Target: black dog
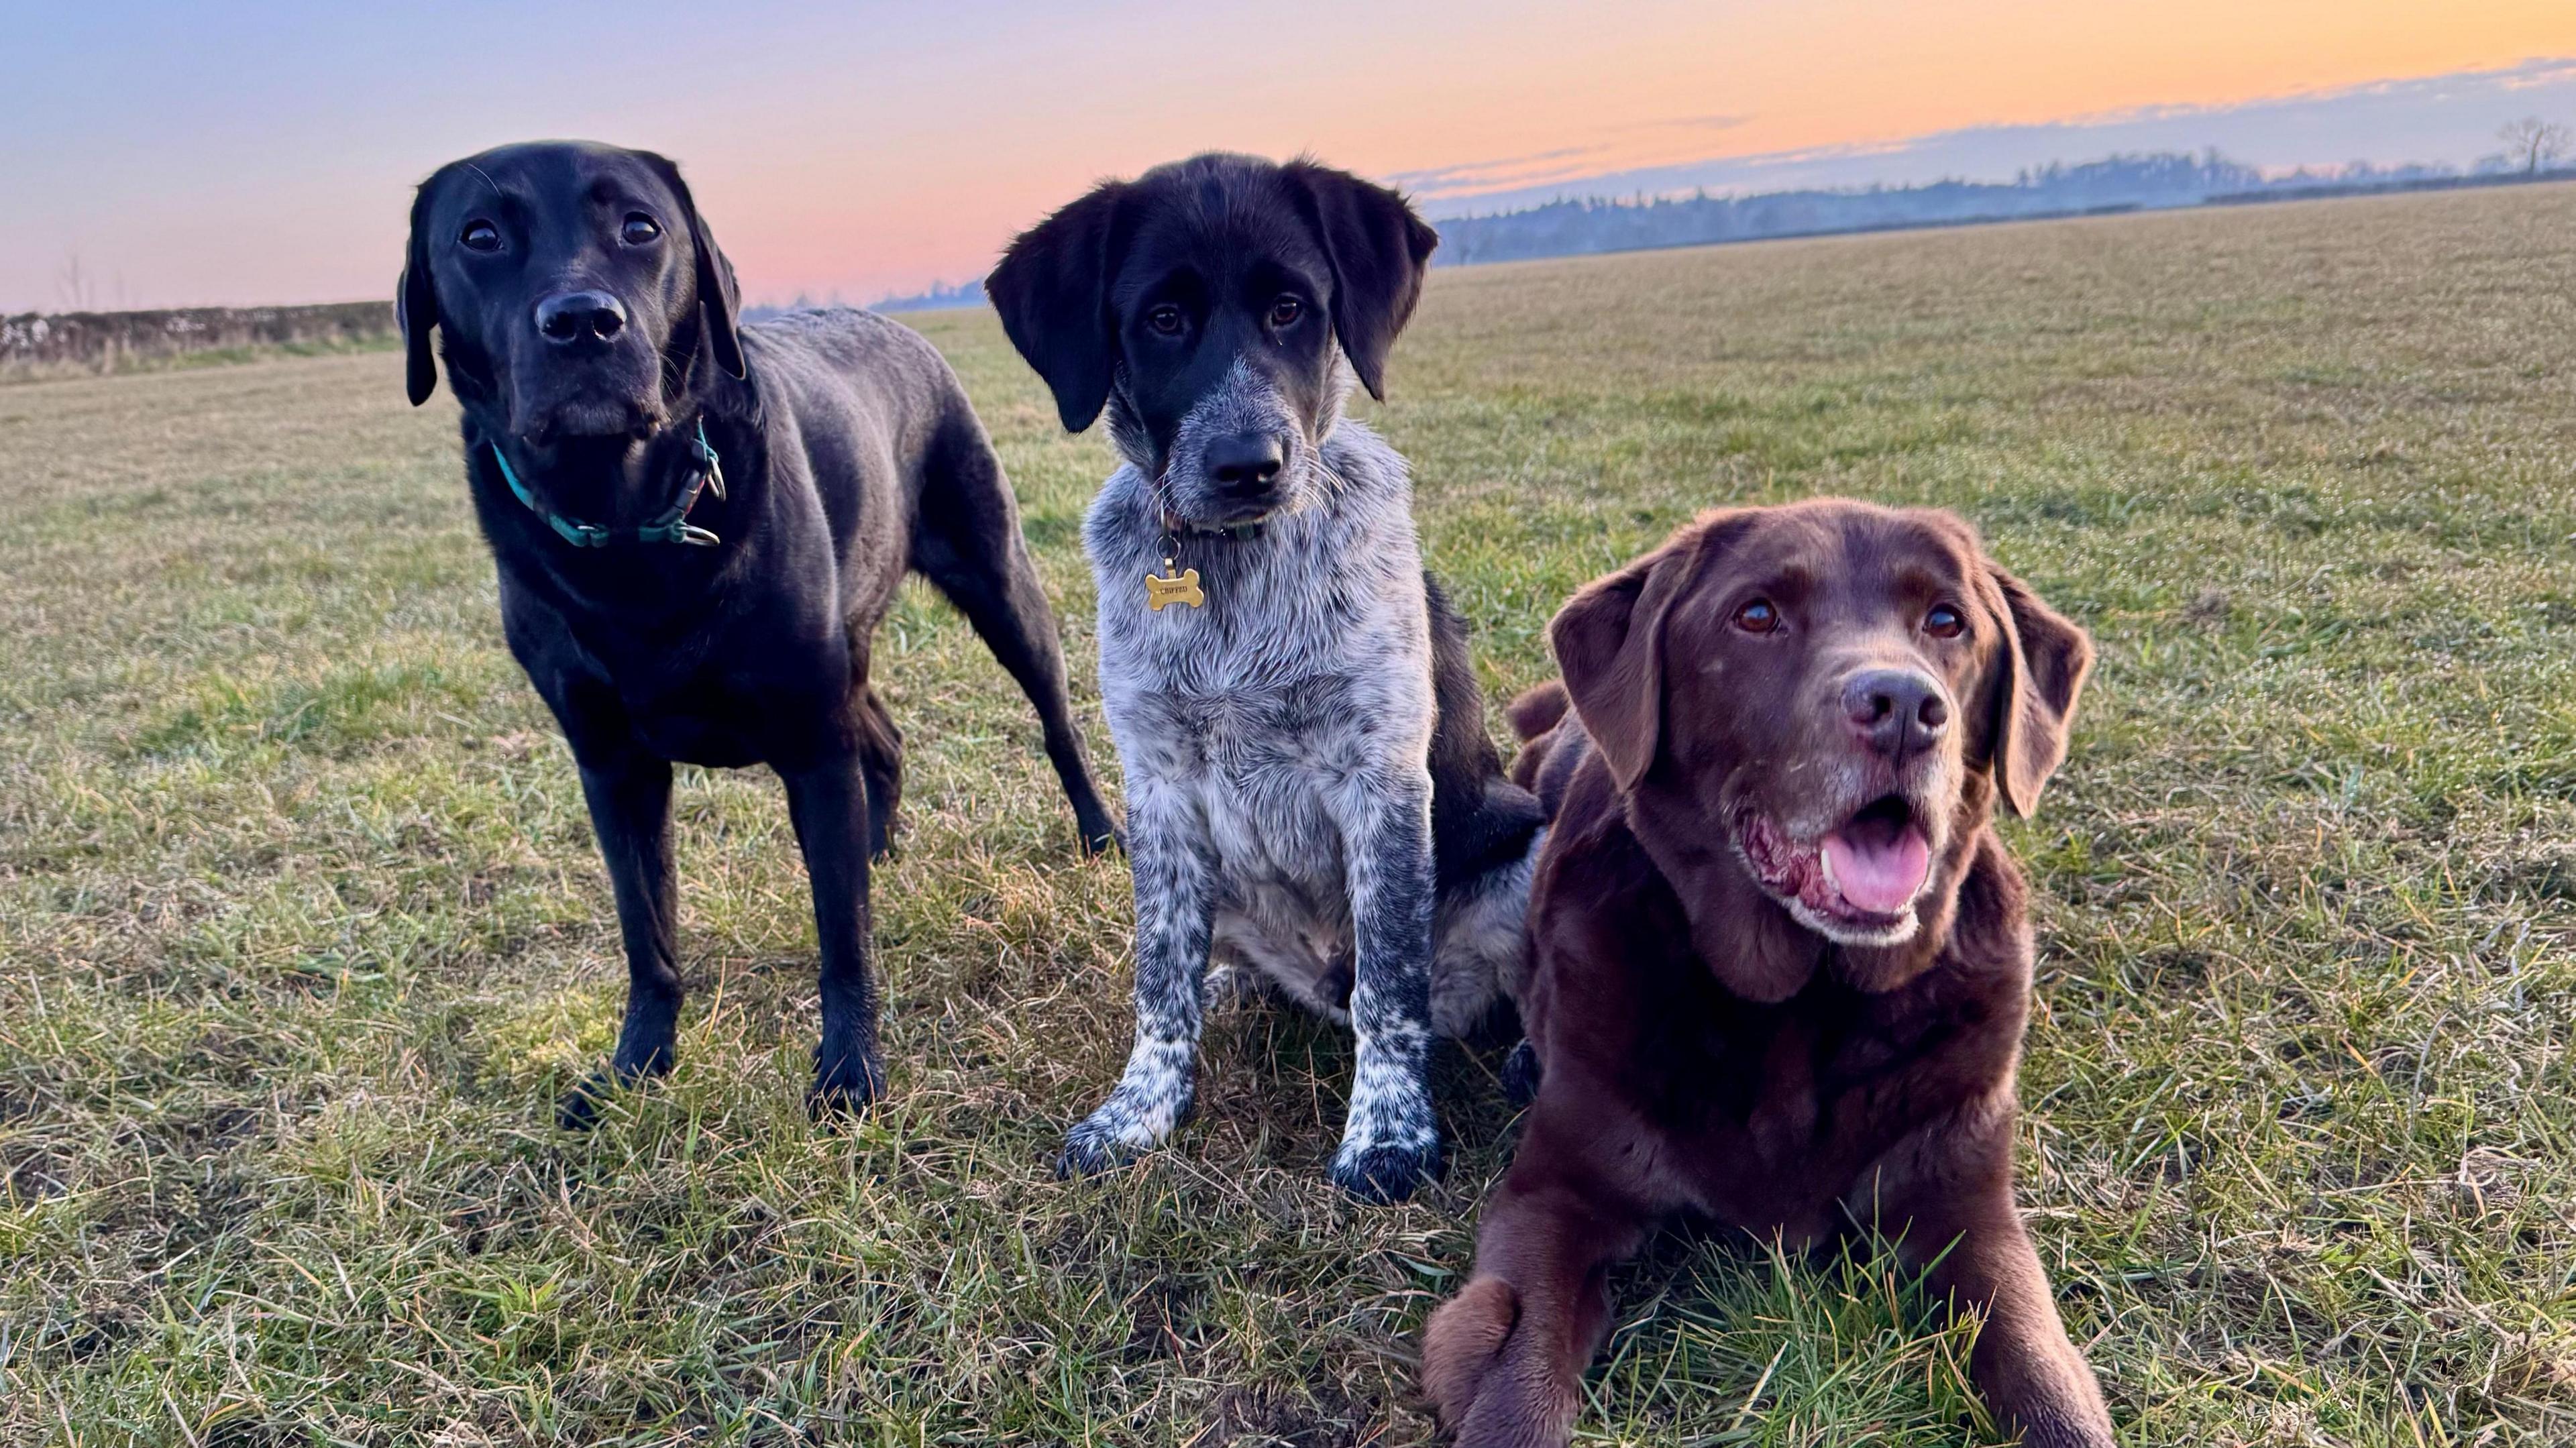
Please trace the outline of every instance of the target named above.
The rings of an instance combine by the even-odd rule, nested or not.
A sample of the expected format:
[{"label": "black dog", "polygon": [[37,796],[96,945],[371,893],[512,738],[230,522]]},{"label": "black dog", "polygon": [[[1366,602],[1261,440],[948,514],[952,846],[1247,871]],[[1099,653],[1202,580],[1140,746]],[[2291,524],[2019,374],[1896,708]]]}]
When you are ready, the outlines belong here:
[{"label": "black dog", "polygon": [[913,331],[864,312],[832,309],[737,327],[738,289],[675,167],[661,156],[588,144],[540,143],[500,148],[441,168],[418,189],[398,304],[415,406],[434,390],[433,326],[461,412],[468,485],[496,561],[507,642],[567,734],[611,879],[631,976],[627,1010],[612,1066],[565,1102],[566,1125],[587,1123],[601,1088],[670,1069],[679,1001],[670,807],[672,761],[731,768],[765,762],[781,776],[811,880],[820,942],[822,1034],[812,1105],[861,1107],[883,1090],[869,958],[868,858],[884,851],[899,797],[900,737],[868,682],[869,642],[908,566],[956,603],[1034,704],[1087,850],[1114,839],[1070,720],[1055,622],[1027,555],[1006,478],[959,382],[936,350]]}]

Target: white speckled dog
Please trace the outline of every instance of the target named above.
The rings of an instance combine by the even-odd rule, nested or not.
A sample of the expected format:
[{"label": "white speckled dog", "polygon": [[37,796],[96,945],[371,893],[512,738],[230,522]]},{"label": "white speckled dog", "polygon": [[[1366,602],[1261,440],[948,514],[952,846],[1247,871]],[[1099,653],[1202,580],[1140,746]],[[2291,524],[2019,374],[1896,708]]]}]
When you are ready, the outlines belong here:
[{"label": "white speckled dog", "polygon": [[1524,908],[1543,816],[1535,799],[1506,779],[1488,737],[1462,624],[1421,567],[1405,463],[1375,432],[1340,417],[1352,375],[1379,396],[1385,356],[1414,305],[1436,236],[1395,192],[1310,164],[1211,154],[1098,188],[1018,239],[986,285],[1015,345],[1050,385],[1067,429],[1079,432],[1106,408],[1122,465],[1091,508],[1084,533],[1098,585],[1102,692],[1125,772],[1137,918],[1136,1043],[1118,1088],[1069,1135],[1059,1169],[1092,1173],[1161,1143],[1189,1112],[1210,953],[1356,1030],[1359,1063],[1333,1179],[1360,1198],[1397,1201],[1440,1172],[1444,1155],[1426,1078],[1434,1034],[1463,1035],[1483,1024],[1526,967]]}]

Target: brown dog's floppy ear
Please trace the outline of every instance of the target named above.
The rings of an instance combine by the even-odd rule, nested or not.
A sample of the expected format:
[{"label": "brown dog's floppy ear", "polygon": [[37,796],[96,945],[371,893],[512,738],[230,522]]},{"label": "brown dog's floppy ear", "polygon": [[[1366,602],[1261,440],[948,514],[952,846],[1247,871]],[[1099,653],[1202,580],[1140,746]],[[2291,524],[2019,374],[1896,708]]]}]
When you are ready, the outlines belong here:
[{"label": "brown dog's floppy ear", "polygon": [[1337,339],[1371,397],[1384,400],[1384,361],[1419,300],[1428,259],[1440,240],[1436,230],[1420,218],[1400,193],[1301,158],[1283,169],[1310,207],[1309,220],[1321,238],[1334,281],[1331,313]]},{"label": "brown dog's floppy ear", "polygon": [[405,265],[398,279],[396,305],[398,328],[405,346],[407,392],[410,403],[417,408],[435,392],[438,377],[430,335],[438,320],[434,286],[429,264],[425,229],[428,224],[430,195],[436,176],[417,189],[411,212]]},{"label": "brown dog's floppy ear", "polygon": [[2095,655],[2086,631],[2051,608],[2015,576],[1989,564],[1989,574],[2002,599],[2007,635],[2000,655],[2009,677],[1997,691],[1991,732],[1996,782],[2004,804],[2016,817],[2030,817],[2049,778],[2065,758],[2075,705]]},{"label": "brown dog's floppy ear", "polygon": [[1115,334],[1107,296],[1112,232],[1129,183],[1107,181],[1015,238],[983,285],[1016,349],[1049,386],[1066,431],[1080,433],[1098,417],[1108,398],[1116,363]]},{"label": "brown dog's floppy ear", "polygon": [[1633,788],[1651,766],[1661,745],[1663,705],[1663,635],[1666,615],[1697,563],[1710,523],[1705,519],[1680,531],[1653,552],[1579,590],[1550,623],[1550,639],[1571,703],[1584,729],[1605,758],[1622,792]]},{"label": "brown dog's floppy ear", "polygon": [[733,267],[715,243],[676,164],[659,154],[639,153],[671,190],[684,213],[695,262],[694,285],[701,313],[703,333],[715,362],[726,375],[739,380],[748,374],[738,334],[739,291]]}]

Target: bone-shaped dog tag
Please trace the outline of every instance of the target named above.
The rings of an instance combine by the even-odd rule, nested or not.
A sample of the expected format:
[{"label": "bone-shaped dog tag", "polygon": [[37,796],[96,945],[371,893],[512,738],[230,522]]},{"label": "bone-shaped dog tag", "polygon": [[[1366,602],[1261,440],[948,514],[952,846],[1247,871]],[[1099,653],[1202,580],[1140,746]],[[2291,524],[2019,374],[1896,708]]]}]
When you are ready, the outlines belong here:
[{"label": "bone-shaped dog tag", "polygon": [[1159,613],[1167,606],[1175,603],[1196,608],[1204,605],[1204,595],[1199,583],[1200,575],[1195,568],[1183,570],[1176,576],[1171,575],[1171,561],[1165,562],[1165,574],[1161,576],[1149,573],[1145,578],[1146,598],[1150,611]]}]

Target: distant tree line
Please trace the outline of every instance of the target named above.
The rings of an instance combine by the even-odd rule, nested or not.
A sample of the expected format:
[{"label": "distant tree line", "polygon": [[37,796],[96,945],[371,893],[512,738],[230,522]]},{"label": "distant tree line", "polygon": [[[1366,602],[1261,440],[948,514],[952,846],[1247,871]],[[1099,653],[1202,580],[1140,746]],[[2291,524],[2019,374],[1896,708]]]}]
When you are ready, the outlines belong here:
[{"label": "distant tree line", "polygon": [[[950,285],[934,282],[922,292],[884,297],[866,304],[868,310],[882,313],[982,306],[985,296],[981,278]],[[837,293],[822,302],[800,294],[786,304],[763,304],[743,308],[744,320],[756,321],[794,311],[846,305]]]},{"label": "distant tree line", "polygon": [[88,311],[0,316],[0,380],[78,372],[113,372],[213,351],[338,349],[387,343],[396,333],[393,309],[385,300],[367,302],[260,308],[194,308],[127,311]]},{"label": "distant tree line", "polygon": [[[2212,150],[2201,153],[2146,153],[2024,170],[2010,182],[1946,180],[1915,186],[1793,190],[1732,197],[1707,195],[1565,200],[1511,212],[1440,220],[1438,264],[1455,265],[1833,233],[2076,215],[2461,183],[2457,168],[2420,163],[2381,168],[2368,162],[2271,176]],[[2480,178],[2546,174],[2570,149],[2566,129],[2534,122],[2540,134],[2503,133],[2513,151],[2481,160],[2471,174]]]}]

